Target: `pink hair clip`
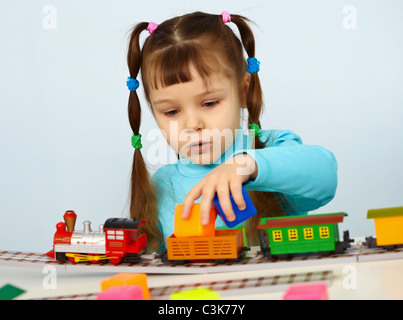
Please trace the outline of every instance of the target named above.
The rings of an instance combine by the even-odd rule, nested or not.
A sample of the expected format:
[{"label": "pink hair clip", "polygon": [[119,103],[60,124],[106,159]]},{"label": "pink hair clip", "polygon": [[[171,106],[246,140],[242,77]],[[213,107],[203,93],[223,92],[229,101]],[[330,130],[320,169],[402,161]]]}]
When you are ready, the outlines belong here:
[{"label": "pink hair clip", "polygon": [[157,24],[153,22],[149,22],[147,29],[151,35],[152,34],[153,34],[156,29],[158,28],[158,24]]},{"label": "pink hair clip", "polygon": [[223,20],[224,23],[231,22],[231,18],[230,14],[226,11],[224,11],[221,13]]}]

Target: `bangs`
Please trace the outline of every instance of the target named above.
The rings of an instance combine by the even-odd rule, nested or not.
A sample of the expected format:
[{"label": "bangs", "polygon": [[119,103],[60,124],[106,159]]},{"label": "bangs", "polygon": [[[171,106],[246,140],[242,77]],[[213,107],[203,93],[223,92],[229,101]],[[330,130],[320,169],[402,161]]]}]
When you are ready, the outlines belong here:
[{"label": "bangs", "polygon": [[149,68],[143,69],[143,82],[155,89],[159,88],[192,81],[194,76],[194,71],[196,71],[203,81],[207,84],[208,77],[214,73],[221,71],[222,67],[215,55],[209,54],[208,50],[201,49],[199,44],[197,45],[189,42],[185,44],[181,43],[177,45],[170,46],[155,53],[146,64]]}]

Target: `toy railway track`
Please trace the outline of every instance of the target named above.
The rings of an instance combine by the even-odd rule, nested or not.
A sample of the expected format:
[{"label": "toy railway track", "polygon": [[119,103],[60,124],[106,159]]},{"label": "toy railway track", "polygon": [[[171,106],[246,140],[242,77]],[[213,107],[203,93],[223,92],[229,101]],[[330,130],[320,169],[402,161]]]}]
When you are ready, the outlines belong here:
[{"label": "toy railway track", "polygon": [[[195,288],[201,287],[213,290],[220,293],[221,296],[227,296],[250,293],[283,291],[290,285],[299,283],[314,282],[326,282],[329,286],[334,276],[332,272],[327,270],[325,271],[271,276],[239,279],[208,282],[200,282],[187,284],[149,288],[151,300],[156,300],[169,299],[172,293]],[[87,294],[80,294],[60,296],[50,297],[46,297],[33,300],[95,300],[98,293],[91,293]]]},{"label": "toy railway track", "polygon": [[12,262],[21,263],[21,266],[23,266],[27,263],[34,265],[35,264],[54,264],[56,265],[65,264],[58,261],[49,258],[45,255],[40,253],[36,253],[16,251],[6,251],[2,250],[4,251],[0,251],[0,265],[7,265],[9,261],[11,264]]},{"label": "toy railway track", "polygon": [[[83,221],[83,230],[75,230],[77,216],[74,211],[68,209],[63,216],[64,222],[57,222],[52,249],[45,255],[56,261],[54,265],[66,270],[71,268],[63,263],[70,262],[75,271],[93,264],[92,270],[137,272],[144,273],[204,273],[253,270],[263,268],[278,267],[285,263],[297,263],[293,266],[332,263],[351,263],[360,261],[402,258],[394,253],[400,253],[398,248],[403,246],[403,207],[373,210],[368,211],[368,218],[375,218],[376,237],[367,237],[361,245],[353,247],[355,240],[350,238],[349,230],[345,230],[340,238],[339,226],[348,215],[343,212],[305,215],[261,218],[257,227],[259,235],[260,256],[250,254],[243,226],[232,228],[215,228],[213,216],[218,213],[212,209],[209,226],[200,227],[200,204],[195,204],[192,208],[192,219],[184,221],[181,217],[181,205],[177,204],[175,211],[174,233],[166,239],[166,248],[158,257],[146,255],[147,241],[146,234],[140,232],[140,226],[148,221],[139,219],[119,218],[110,218],[96,231],[92,230],[90,220]],[[32,257],[35,263],[51,263],[38,256],[20,258],[13,256],[2,260],[12,263],[30,261]]]},{"label": "toy railway track", "polygon": [[333,264],[350,263],[380,260],[403,259],[403,247],[390,251],[378,248],[370,249],[364,247],[362,248],[354,248],[348,249],[345,253],[326,256],[311,255],[297,256],[284,260],[268,260],[259,255],[248,255],[239,262],[219,264],[207,262],[190,263],[185,265],[169,264],[163,264],[160,259],[154,258],[147,256],[148,260],[143,260],[136,264],[122,263],[119,265],[114,265],[110,263],[105,263],[93,264],[89,263],[71,264],[67,262],[61,262],[50,258],[44,254],[13,251],[0,251],[0,266],[7,266],[37,268],[42,268],[46,265],[54,265],[57,269],[68,271],[73,270],[78,271],[121,272],[125,272],[179,274],[195,274],[257,270],[272,268]]}]

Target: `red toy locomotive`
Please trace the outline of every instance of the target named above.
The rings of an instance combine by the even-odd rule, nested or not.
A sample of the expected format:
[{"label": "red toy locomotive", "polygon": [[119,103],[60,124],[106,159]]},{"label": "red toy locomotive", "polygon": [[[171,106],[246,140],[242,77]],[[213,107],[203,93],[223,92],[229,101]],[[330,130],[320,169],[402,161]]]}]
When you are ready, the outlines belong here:
[{"label": "red toy locomotive", "polygon": [[98,231],[91,231],[91,222],[87,221],[83,221],[84,227],[83,231],[74,231],[77,216],[74,211],[66,211],[64,218],[65,222],[59,222],[56,226],[56,230],[53,241],[53,249],[45,255],[60,261],[69,261],[73,263],[84,262],[98,263],[101,261],[108,261],[114,264],[118,264],[122,262],[133,263],[139,262],[141,254],[145,252],[147,245],[147,239],[145,234],[137,235],[140,226],[147,221],[122,218],[110,218],[105,221],[105,224],[100,226]]}]

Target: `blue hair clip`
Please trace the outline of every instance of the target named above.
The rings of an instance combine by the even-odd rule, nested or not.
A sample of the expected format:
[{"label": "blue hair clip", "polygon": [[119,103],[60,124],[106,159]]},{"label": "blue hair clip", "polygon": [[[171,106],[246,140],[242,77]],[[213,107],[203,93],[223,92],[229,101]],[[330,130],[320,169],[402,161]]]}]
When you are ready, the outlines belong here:
[{"label": "blue hair clip", "polygon": [[127,86],[130,91],[136,91],[139,86],[139,81],[130,77],[128,77],[126,82]]},{"label": "blue hair clip", "polygon": [[248,65],[248,73],[251,74],[256,73],[260,71],[260,61],[259,61],[255,58],[249,58],[247,59]]}]

